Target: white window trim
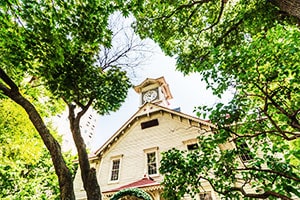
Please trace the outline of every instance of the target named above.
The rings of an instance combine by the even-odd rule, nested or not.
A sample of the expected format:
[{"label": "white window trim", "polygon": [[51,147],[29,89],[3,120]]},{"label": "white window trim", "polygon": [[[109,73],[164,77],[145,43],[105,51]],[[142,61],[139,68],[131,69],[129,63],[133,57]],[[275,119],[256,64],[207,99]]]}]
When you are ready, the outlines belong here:
[{"label": "white window trim", "polygon": [[[142,150],[144,151],[145,163],[145,174],[146,174],[151,177],[155,177],[159,176],[159,156],[158,151],[159,147],[151,147],[153,148],[149,148]],[[155,153],[156,161],[156,174],[148,174],[148,163],[147,154],[149,153],[153,153],[153,152]]]},{"label": "white window trim", "polygon": [[[114,156],[113,155],[110,159],[110,164],[109,173],[108,182],[109,184],[114,183],[118,183],[120,179],[121,174],[122,162],[123,154],[120,155]],[[115,160],[120,160],[119,166],[118,179],[116,180],[111,180],[112,173],[113,161]]]},{"label": "white window trim", "polygon": [[185,146],[193,144],[198,143],[198,139],[197,138],[193,138],[188,140],[183,141],[183,143]]},{"label": "white window trim", "polygon": [[182,141],[186,149],[186,150],[190,151],[188,148],[189,145],[192,145],[197,144],[198,147],[198,139],[197,138],[193,138],[188,140]]}]

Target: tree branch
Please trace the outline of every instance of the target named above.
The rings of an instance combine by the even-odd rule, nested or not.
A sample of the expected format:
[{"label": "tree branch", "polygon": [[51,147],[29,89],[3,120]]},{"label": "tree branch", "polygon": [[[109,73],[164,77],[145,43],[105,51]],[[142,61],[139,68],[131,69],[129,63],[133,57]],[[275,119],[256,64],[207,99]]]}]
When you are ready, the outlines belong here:
[{"label": "tree branch", "polygon": [[199,1],[192,1],[192,3],[188,4],[183,4],[178,7],[174,10],[168,15],[164,16],[162,16],[156,19],[165,19],[169,18],[179,11],[185,8],[190,8],[198,4],[202,4],[210,2],[210,0],[201,0]]},{"label": "tree branch", "polygon": [[[267,134],[271,134],[276,135],[282,137],[287,140],[290,141],[296,139],[300,137],[300,133],[296,132],[282,131],[281,129],[281,132],[278,132],[278,130],[260,131],[255,131],[255,133],[251,134],[245,134],[241,135],[237,133],[228,127],[220,127],[223,129],[229,132],[237,137],[242,138],[252,138],[256,137],[260,135]],[[290,137],[288,137],[288,135],[293,135]],[[234,140],[237,138],[233,139]]]},{"label": "tree branch", "polygon": [[10,90],[9,88],[4,85],[5,84],[0,83],[0,90],[4,92],[3,93],[7,96],[9,96]]},{"label": "tree branch", "polygon": [[292,200],[292,199],[284,195],[280,194],[276,192],[270,191],[265,191],[265,192],[261,194],[248,193],[243,189],[245,188],[239,187],[232,187],[230,191],[225,191],[228,193],[232,191],[238,191],[242,193],[244,197],[256,198],[260,198],[265,199],[271,196],[279,198],[283,200]]},{"label": "tree branch", "polygon": [[221,4],[219,13],[216,19],[214,19],[214,23],[210,25],[210,26],[199,31],[199,33],[201,33],[208,30],[213,28],[214,27],[219,23],[222,16],[224,10],[225,4],[226,3],[225,0],[221,0]]},{"label": "tree branch", "polygon": [[7,75],[0,67],[0,78],[6,82],[12,88],[10,89],[4,85],[5,84],[0,83],[0,90],[2,90],[4,94],[18,104],[25,110],[28,115],[30,120],[38,132],[44,143],[50,153],[53,164],[57,175],[59,180],[59,184],[61,193],[61,199],[75,199],[72,181],[72,177],[70,172],[65,162],[61,152],[61,148],[58,142],[51,134],[40,115],[32,103],[27,99],[21,95],[17,86]]},{"label": "tree branch", "polygon": [[222,42],[222,40],[226,37],[233,31],[237,29],[240,24],[242,24],[243,20],[243,19],[244,18],[240,19],[237,23],[230,27],[230,29],[229,29],[224,33],[226,34],[224,34],[220,37],[219,37],[214,46],[219,46]]},{"label": "tree branch", "polygon": [[19,90],[18,86],[14,83],[15,82],[10,79],[10,78],[1,67],[0,70],[0,77],[10,88],[11,92],[18,92]]},{"label": "tree branch", "polygon": [[223,191],[216,190],[218,189],[212,184],[210,180],[204,177],[200,176],[198,179],[199,181],[202,179],[208,181],[211,186],[215,192],[220,193],[218,194],[226,195],[232,192],[236,191],[241,192],[244,197],[256,198],[258,199],[260,198],[265,199],[271,196],[275,197],[280,198],[283,200],[292,200],[292,199],[284,195],[280,194],[276,192],[270,191],[265,191],[265,192],[260,194],[256,193],[248,193],[244,190],[243,186],[241,187],[231,187],[227,190]]},{"label": "tree branch", "polygon": [[86,112],[89,108],[93,102],[94,99],[92,97],[85,106],[81,107],[83,109],[78,113],[76,118],[81,118]]},{"label": "tree branch", "polygon": [[247,168],[238,168],[235,170],[240,171],[257,171],[269,173],[278,175],[282,177],[284,177],[288,179],[295,180],[293,181],[298,181],[299,183],[300,179],[299,177],[297,177],[288,175],[282,172],[280,172],[268,169],[260,169],[252,167],[248,168],[250,167],[245,167]]},{"label": "tree branch", "polygon": [[[277,103],[269,94],[260,87],[257,83],[253,82],[253,83],[266,97],[266,101],[269,100],[275,108],[279,110],[281,113],[288,117],[291,121],[289,124],[294,128],[299,129],[300,131],[300,125],[295,115],[293,114],[295,113],[290,114]],[[267,113],[266,111],[267,109],[265,110],[265,114]],[[266,106],[269,104],[265,103]],[[279,128],[278,125],[277,127]]]}]

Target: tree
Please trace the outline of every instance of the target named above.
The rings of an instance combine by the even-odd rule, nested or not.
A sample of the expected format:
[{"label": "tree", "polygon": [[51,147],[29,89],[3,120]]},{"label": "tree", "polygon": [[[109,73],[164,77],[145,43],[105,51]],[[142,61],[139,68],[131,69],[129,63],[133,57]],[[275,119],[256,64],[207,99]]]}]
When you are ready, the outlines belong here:
[{"label": "tree", "polygon": [[28,0],[13,1],[2,1],[0,11],[2,28],[0,32],[1,55],[0,60],[1,65],[0,72],[0,89],[2,96],[8,97],[24,108],[50,153],[59,182],[61,199],[75,199],[71,174],[62,156],[59,144],[51,134],[34,105],[29,99],[24,97],[24,92],[20,86],[21,81],[26,77],[32,77],[25,87],[37,87],[41,85],[51,92],[50,99],[63,99],[68,106],[71,131],[77,148],[79,165],[88,199],[101,199],[100,187],[97,182],[95,170],[90,167],[85,144],[81,136],[79,123],[81,118],[91,106],[101,114],[105,114],[118,109],[125,98],[128,89],[131,85],[124,69],[116,65],[116,61],[127,56],[130,51],[138,46],[129,46],[123,51],[119,51],[120,55],[108,63],[99,65],[97,59],[102,49],[111,47],[112,33],[108,26],[108,17],[118,9],[126,14],[126,7],[119,1],[55,1],[42,0],[37,2]]},{"label": "tree", "polygon": [[[0,100],[0,106],[1,110],[0,115],[0,141],[1,145],[0,150],[0,179],[1,191],[0,198],[3,199],[59,199],[59,193],[58,180],[54,170],[49,152],[47,152],[34,127],[26,116],[25,111],[20,106],[16,106],[13,101],[7,100]],[[39,106],[43,111],[48,108],[48,112],[42,112],[48,115],[50,113],[59,111],[61,106],[50,106],[48,103],[48,107],[43,108]],[[64,157],[65,157],[70,169],[74,168],[72,161],[75,158],[65,154]]]},{"label": "tree", "polygon": [[[300,132],[299,77],[299,63],[300,59],[299,48],[299,2],[290,0],[282,1],[224,1],[204,0],[206,1],[169,1],[165,2],[149,1],[141,3],[142,7],[134,11],[137,19],[135,26],[141,36],[151,38],[158,43],[164,52],[170,56],[176,56],[178,69],[184,73],[199,72],[213,92],[221,98],[224,91],[233,90],[233,99],[226,104],[218,104],[211,108],[204,106],[200,106],[196,109],[198,115],[209,112],[211,122],[217,125],[214,135],[199,135],[199,150],[187,153],[173,149],[165,153],[163,157],[161,171],[165,176],[164,180],[166,197],[179,198],[186,193],[194,194],[198,192],[201,187],[201,179],[209,182],[213,189],[221,195],[234,199],[247,198],[271,198],[291,199],[292,195],[300,197],[298,189],[300,177],[299,166],[299,146],[294,145],[299,143]],[[219,147],[225,143],[231,143],[233,148],[219,151]]]},{"label": "tree", "polygon": [[[17,164],[15,163],[17,160],[22,161],[26,161],[27,164],[36,162],[35,157],[41,157],[41,153],[43,148],[43,143],[36,137],[38,136],[36,131],[30,122],[26,117],[26,112],[22,111],[20,107],[14,105],[13,101],[5,100],[0,100],[0,110],[1,108],[0,117],[0,141],[1,145],[0,150],[1,156],[0,157],[1,164],[11,165],[13,169]],[[25,148],[28,151],[24,151]]]},{"label": "tree", "polygon": [[49,153],[43,149],[42,155],[33,163],[28,163],[21,161],[16,160],[13,162],[18,165],[0,164],[0,173],[1,181],[0,179],[1,187],[1,193],[0,195],[1,199],[9,200],[10,199],[33,199],[31,198],[40,199],[59,199],[59,190],[57,177],[55,174]]}]

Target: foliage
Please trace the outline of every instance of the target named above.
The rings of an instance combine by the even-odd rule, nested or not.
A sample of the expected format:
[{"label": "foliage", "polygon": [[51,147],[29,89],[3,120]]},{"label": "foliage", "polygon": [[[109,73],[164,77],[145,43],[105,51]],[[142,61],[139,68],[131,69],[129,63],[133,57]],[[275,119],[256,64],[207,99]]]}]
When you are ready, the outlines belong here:
[{"label": "foliage", "polygon": [[[0,100],[0,106],[1,110],[0,115],[0,141],[1,145],[0,150],[0,180],[1,190],[0,199],[59,199],[59,190],[57,177],[54,170],[50,155],[46,150],[37,132],[27,117],[25,111],[20,106],[16,106],[11,100]],[[75,159],[66,153],[66,159],[69,164],[71,169],[73,168],[72,159]]]},{"label": "foliage", "polygon": [[15,163],[16,165],[14,167],[8,164],[0,164],[1,188],[1,199],[33,199],[31,198],[40,199],[59,199],[59,190],[57,177],[54,170],[49,154],[43,148],[43,155],[38,158],[35,163],[31,163],[27,164],[26,161],[16,160]]},{"label": "foliage", "polygon": [[1,108],[0,117],[0,141],[1,145],[0,150],[0,163],[3,164],[4,163],[14,168],[18,165],[15,161],[26,162],[26,164],[31,164],[36,162],[36,158],[39,158],[42,154],[43,144],[38,135],[35,129],[28,119],[27,120],[26,113],[20,107],[15,105],[12,101],[8,100],[0,100],[0,110]]},{"label": "foliage", "polygon": [[[58,1],[40,0],[42,1],[22,0],[11,1],[6,0],[0,2],[0,61],[1,65],[0,72],[0,94],[1,98],[9,97],[24,108],[49,151],[59,179],[60,190],[64,192],[60,198],[75,199],[69,171],[62,157],[59,145],[50,132],[40,117],[47,113],[36,112],[37,102],[41,106],[45,101],[54,102],[61,99],[68,105],[69,111],[70,126],[78,152],[79,162],[82,178],[88,199],[100,199],[100,192],[95,173],[89,173],[90,167],[84,142],[81,136],[79,123],[81,118],[91,106],[100,114],[106,114],[119,108],[126,97],[129,88],[131,84],[124,68],[116,60],[126,57],[131,50],[136,50],[136,46],[130,45],[113,55],[114,60],[98,59],[99,55],[112,56],[108,53],[101,54],[102,49],[109,50],[112,46],[113,32],[108,25],[110,15],[119,10],[125,15],[129,15],[126,4],[122,1],[108,1],[92,0],[76,1],[72,0]],[[39,89],[41,85],[47,92],[46,97],[40,98],[40,93],[31,92]],[[92,197],[88,195],[96,195]]]},{"label": "foliage", "polygon": [[152,200],[151,196],[149,194],[142,190],[138,188],[129,188],[121,190],[114,194],[111,198],[111,200],[117,200],[125,196],[134,196],[141,199],[146,200]]},{"label": "foliage", "polygon": [[[15,70],[15,76],[20,77],[25,71],[30,75],[38,78],[56,97],[63,98],[68,102],[76,102],[82,105],[86,104],[90,99],[94,99],[94,107],[100,114],[104,114],[110,111],[115,111],[120,105],[119,99],[125,100],[127,90],[130,85],[124,71],[112,66],[97,66],[97,54],[99,54],[100,46],[110,46],[111,40],[111,30],[108,29],[108,18],[115,10],[116,6],[108,2],[99,2],[91,1],[84,4],[79,4],[72,1],[57,2],[41,1],[37,2],[25,0],[12,5],[8,3],[6,9],[14,15],[10,16],[5,23],[13,27],[3,31],[3,35],[7,38],[13,33],[13,38],[3,42],[9,50],[12,49],[11,43],[17,48],[18,56],[18,60],[13,60],[12,56],[3,56],[3,62],[10,63],[3,66],[12,77],[14,75],[9,69]],[[13,23],[12,20],[18,20],[19,23]],[[13,51],[5,54],[14,55]]]},{"label": "foliage", "polygon": [[[0,175],[1,191],[0,198],[3,199],[41,199],[60,199],[59,195],[60,193],[58,183],[58,179],[55,172],[49,153],[43,148],[40,157],[35,157],[34,163],[27,163],[27,161],[17,160],[15,161],[15,165],[10,165],[7,163],[0,163]],[[73,157],[67,154],[65,155],[66,160],[69,164],[69,167],[74,173],[76,169],[72,161]]]},{"label": "foliage", "polygon": [[[300,180],[299,157],[299,146],[295,145],[299,143],[300,137],[299,106],[300,66],[299,41],[300,31],[296,19],[287,15],[269,1],[215,1],[167,1],[163,2],[151,1],[144,2],[142,8],[134,13],[137,19],[135,26],[138,32],[144,37],[150,37],[156,41],[167,55],[176,56],[178,69],[184,73],[199,72],[213,92],[221,98],[225,90],[233,90],[233,99],[226,104],[219,103],[212,108],[205,106],[200,106],[196,109],[198,115],[209,112],[211,122],[217,125],[216,134],[204,134],[199,137],[199,150],[187,153],[176,150],[170,150],[164,154],[161,171],[165,175],[166,197],[172,196],[172,191],[176,191],[176,198],[180,198],[186,193],[196,194],[201,187],[201,181],[208,181],[214,190],[223,196],[233,199],[248,198],[276,198],[291,199],[292,195],[300,197],[298,189]],[[243,154],[248,154],[248,160],[242,159]]]}]

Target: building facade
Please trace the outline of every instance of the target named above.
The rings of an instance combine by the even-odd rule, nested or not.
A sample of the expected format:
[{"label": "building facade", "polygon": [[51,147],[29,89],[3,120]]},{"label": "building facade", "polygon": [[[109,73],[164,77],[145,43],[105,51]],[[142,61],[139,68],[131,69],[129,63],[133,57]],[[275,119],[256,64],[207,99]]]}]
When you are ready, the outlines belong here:
[{"label": "building facade", "polygon": [[[159,172],[161,153],[173,148],[186,151],[191,150],[197,146],[197,137],[201,134],[212,134],[212,129],[215,127],[210,123],[172,109],[168,108],[168,100],[172,98],[168,85],[163,77],[156,79],[147,79],[142,83],[134,88],[136,92],[140,94],[140,106],[136,113],[132,116],[129,119],[106,143],[96,151],[94,156],[90,158],[91,165],[96,169],[100,186],[104,200],[109,199],[115,194],[123,190],[130,188],[138,188],[150,195],[152,200],[158,200],[163,199],[162,195],[163,187],[160,183],[163,181],[163,177]],[[209,184],[203,183],[203,187],[196,198],[200,200],[206,200],[219,199],[213,191]],[[75,178],[74,183],[75,191],[77,199],[87,199],[84,191],[80,176],[80,171],[78,171]],[[133,196],[128,199],[135,199]],[[190,199],[188,196],[184,199]]]}]

